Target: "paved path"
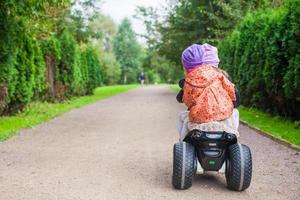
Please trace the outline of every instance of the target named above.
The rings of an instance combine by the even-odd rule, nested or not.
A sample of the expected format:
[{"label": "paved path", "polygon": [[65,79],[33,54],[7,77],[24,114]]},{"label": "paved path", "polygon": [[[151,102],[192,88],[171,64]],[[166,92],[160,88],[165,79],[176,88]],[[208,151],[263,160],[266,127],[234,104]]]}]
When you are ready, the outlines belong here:
[{"label": "paved path", "polygon": [[240,127],[241,137],[241,142],[249,145],[252,150],[254,166],[252,183],[249,189],[243,192],[235,192],[225,189],[225,176],[212,173],[197,176],[189,190],[177,191],[171,186],[172,162],[172,148],[178,138],[175,126],[178,111],[184,109],[183,105],[176,103],[174,98],[176,94],[164,86],[138,88],[128,92],[67,113],[35,128],[22,131],[19,135],[14,137],[7,141],[0,143],[0,200],[116,200],[168,199],[173,200],[181,199],[240,200],[244,199],[267,200],[292,200],[300,199],[300,175],[296,168],[300,166],[300,155],[294,151],[272,141],[243,126]]}]

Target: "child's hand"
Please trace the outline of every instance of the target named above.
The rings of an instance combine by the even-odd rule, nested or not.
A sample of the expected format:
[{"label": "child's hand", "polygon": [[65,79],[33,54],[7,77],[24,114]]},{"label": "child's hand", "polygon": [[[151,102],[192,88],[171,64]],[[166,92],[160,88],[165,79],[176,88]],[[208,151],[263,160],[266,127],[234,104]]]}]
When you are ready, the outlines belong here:
[{"label": "child's hand", "polygon": [[180,88],[183,88],[185,83],[185,79],[181,79],[178,84]]},{"label": "child's hand", "polygon": [[176,99],[179,103],[183,103],[183,94],[184,96],[183,88],[185,83],[185,79],[181,79],[178,83],[178,84],[181,89],[178,94],[177,93]]},{"label": "child's hand", "polygon": [[182,89],[181,89],[178,94],[177,93],[176,99],[179,103],[183,103],[183,95],[184,93]]}]

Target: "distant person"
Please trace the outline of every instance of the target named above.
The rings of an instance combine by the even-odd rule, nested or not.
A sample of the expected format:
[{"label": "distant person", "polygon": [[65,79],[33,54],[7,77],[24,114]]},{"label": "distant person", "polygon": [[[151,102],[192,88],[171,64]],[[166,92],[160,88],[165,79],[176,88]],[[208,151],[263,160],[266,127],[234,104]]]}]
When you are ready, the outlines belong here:
[{"label": "distant person", "polygon": [[142,86],[143,84],[144,86],[145,76],[144,72],[141,72],[139,76],[139,80]]},{"label": "distant person", "polygon": [[[182,89],[177,96],[177,100],[184,103],[189,109],[180,113],[179,122],[180,142],[184,139],[189,130],[196,129],[202,130],[202,129],[214,131],[222,131],[234,133],[238,136],[238,132],[239,114],[235,104],[239,100],[235,86],[228,78],[227,73],[219,69],[218,68],[219,61],[217,48],[208,44],[199,45],[195,44],[187,48],[182,54],[182,62],[186,77],[178,83]],[[215,129],[223,129],[221,130],[213,130]]]}]

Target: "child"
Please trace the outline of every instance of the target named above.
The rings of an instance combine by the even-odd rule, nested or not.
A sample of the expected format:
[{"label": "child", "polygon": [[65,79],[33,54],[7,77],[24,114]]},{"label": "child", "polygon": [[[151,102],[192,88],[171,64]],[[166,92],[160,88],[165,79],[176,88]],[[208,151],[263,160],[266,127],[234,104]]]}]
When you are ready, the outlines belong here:
[{"label": "child", "polygon": [[182,52],[182,63],[186,75],[185,82],[181,81],[180,85],[184,89],[177,95],[177,100],[182,101],[188,107],[188,111],[181,112],[179,118],[180,123],[178,128],[180,133],[180,141],[182,141],[189,130],[198,129],[205,131],[224,131],[233,133],[238,135],[237,129],[238,127],[238,112],[236,108],[233,113],[234,103],[232,102],[236,102],[236,91],[234,86],[222,72],[222,71],[218,69],[219,60],[218,55],[217,48],[207,44],[199,45],[195,43]]}]

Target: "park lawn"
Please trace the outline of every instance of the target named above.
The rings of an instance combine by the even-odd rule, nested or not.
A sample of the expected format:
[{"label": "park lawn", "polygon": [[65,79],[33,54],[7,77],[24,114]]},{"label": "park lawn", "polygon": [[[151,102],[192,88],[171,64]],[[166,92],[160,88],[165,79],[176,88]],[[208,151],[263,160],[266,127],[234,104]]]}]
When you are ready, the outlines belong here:
[{"label": "park lawn", "polygon": [[284,140],[297,146],[300,147],[300,131],[299,124],[297,128],[297,126],[295,122],[288,120],[278,116],[274,116],[270,114],[266,113],[255,108],[248,108],[240,105],[239,110],[240,114],[240,118],[243,122],[244,121],[250,125],[255,127],[269,134],[274,136],[279,139]]},{"label": "park lawn", "polygon": [[40,102],[33,102],[28,105],[23,112],[21,112],[13,116],[0,117],[0,141],[7,139],[23,128],[30,128],[35,126],[41,123],[71,110],[75,108],[79,108],[83,106],[97,101],[129,90],[137,87],[137,85],[119,85],[115,86],[108,86],[96,88],[93,93],[94,94],[89,96],[75,97],[70,100],[58,103]]},{"label": "park lawn", "polygon": [[[298,124],[298,128],[295,122],[288,120],[278,116],[274,116],[265,112],[259,110],[254,108],[250,108],[242,106],[239,106],[240,117],[240,121],[241,120],[249,124],[249,125],[259,129],[279,139],[284,140],[299,147],[300,147],[300,129]],[[176,85],[171,85],[170,87],[172,90],[179,91],[180,88]]]}]

